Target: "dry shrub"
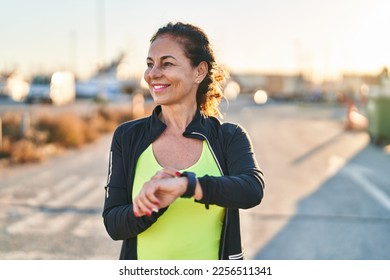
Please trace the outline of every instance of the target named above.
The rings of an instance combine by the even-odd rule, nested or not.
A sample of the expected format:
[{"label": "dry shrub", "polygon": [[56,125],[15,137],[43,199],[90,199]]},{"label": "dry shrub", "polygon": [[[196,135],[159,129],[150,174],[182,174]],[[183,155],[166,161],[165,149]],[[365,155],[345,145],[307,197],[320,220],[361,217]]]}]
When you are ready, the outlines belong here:
[{"label": "dry shrub", "polygon": [[37,120],[35,126],[35,130],[41,133],[47,134],[46,135],[46,141],[48,142],[52,141],[53,135],[55,132],[57,124],[56,121],[55,117],[47,115],[41,115]]},{"label": "dry shrub", "polygon": [[22,134],[21,133],[21,126],[22,118],[21,114],[15,113],[6,113],[2,118],[2,130],[3,136],[7,136],[12,140],[17,140],[21,139]]},{"label": "dry shrub", "polygon": [[106,133],[113,131],[117,125],[117,123],[116,121],[111,119],[105,119],[100,117],[102,116],[97,115],[96,118],[97,119],[92,122],[98,125],[98,131],[103,134]]},{"label": "dry shrub", "polygon": [[20,163],[35,162],[40,161],[44,158],[43,157],[38,148],[35,144],[28,140],[19,140],[12,144],[12,146],[10,152],[10,159],[13,161],[11,162]]},{"label": "dry shrub", "polygon": [[79,147],[85,143],[85,136],[84,132],[85,124],[83,120],[80,116],[76,115],[68,114],[61,114],[56,119],[56,125],[52,135],[52,141],[60,144],[65,147],[74,148]]},{"label": "dry shrub", "polygon": [[59,114],[61,115],[49,116],[41,116],[38,120],[36,125],[36,129],[42,133],[43,132],[47,133],[47,141],[57,143],[65,147],[72,148],[80,147],[86,140],[85,133],[84,129],[86,126],[83,119],[79,116],[74,114]]},{"label": "dry shrub", "polygon": [[100,136],[101,132],[101,127],[104,126],[104,120],[101,118],[97,118],[94,116],[90,117],[88,117],[84,118],[85,126],[84,128],[85,142],[89,143],[94,141]]},{"label": "dry shrub", "polygon": [[11,146],[11,141],[9,137],[8,136],[4,136],[6,137],[3,137],[0,149],[0,158],[8,158],[10,156]]},{"label": "dry shrub", "polygon": [[47,131],[41,131],[36,129],[32,129],[30,134],[29,135],[28,139],[29,139],[35,143],[35,144],[40,145],[44,145],[48,143],[49,143],[49,132]]},{"label": "dry shrub", "polygon": [[121,123],[127,121],[132,117],[131,113],[129,109],[122,109],[105,107],[101,107],[92,114],[84,119],[86,123],[85,132],[86,142],[91,142],[98,138],[102,134],[108,133],[114,131],[117,126]]},{"label": "dry shrub", "polygon": [[99,127],[99,131],[102,133],[112,132],[118,125],[119,124],[132,118],[132,116],[130,108],[128,109],[109,108],[105,107],[100,107],[96,112],[92,118],[93,118],[92,123],[94,123]]},{"label": "dry shrub", "polygon": [[[0,148],[0,158],[10,159],[14,163],[22,163],[40,161],[46,157],[59,152],[62,148],[76,148],[81,146],[86,143],[92,142],[98,138],[101,134],[112,132],[121,123],[133,119],[134,113],[130,107],[117,107],[101,106],[88,117],[82,117],[77,114],[67,114],[41,115],[35,116],[29,132],[24,134],[24,140],[22,135],[21,126],[23,117],[21,113],[10,112],[2,116],[3,136],[3,142]],[[149,113],[149,108],[145,108],[145,114]]]}]

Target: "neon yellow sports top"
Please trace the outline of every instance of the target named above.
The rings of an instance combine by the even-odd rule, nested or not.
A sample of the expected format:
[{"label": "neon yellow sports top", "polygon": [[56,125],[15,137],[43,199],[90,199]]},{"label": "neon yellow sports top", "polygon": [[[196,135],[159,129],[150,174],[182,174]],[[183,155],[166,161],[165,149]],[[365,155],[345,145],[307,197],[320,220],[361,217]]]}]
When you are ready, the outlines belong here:
[{"label": "neon yellow sports top", "polygon": [[[223,222],[224,212],[224,208],[214,205],[210,205],[210,209],[206,209],[204,204],[196,203],[194,199],[182,198],[178,198],[154,224],[137,236],[137,254],[139,260],[172,260],[176,259],[183,260],[207,260],[218,259],[218,255],[220,238]],[[150,145],[141,155],[137,163],[134,181],[133,192],[133,197],[136,197],[145,182],[149,180],[157,171],[162,169],[153,154],[152,145]],[[199,178],[204,175],[217,176],[222,176],[208,146],[205,140],[203,142],[203,147],[201,155],[199,159],[194,165],[187,169],[182,171],[188,171],[195,172]]]}]

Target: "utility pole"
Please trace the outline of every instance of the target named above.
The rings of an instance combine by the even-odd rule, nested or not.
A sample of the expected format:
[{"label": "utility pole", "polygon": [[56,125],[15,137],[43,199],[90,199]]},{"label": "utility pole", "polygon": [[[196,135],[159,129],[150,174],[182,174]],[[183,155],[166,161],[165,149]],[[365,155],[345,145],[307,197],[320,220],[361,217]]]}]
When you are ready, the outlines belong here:
[{"label": "utility pole", "polygon": [[75,30],[71,30],[69,34],[69,70],[74,73],[75,76],[77,76],[77,34]]},{"label": "utility pole", "polygon": [[102,73],[100,70],[104,68],[105,62],[105,40],[106,42],[105,35],[105,0],[96,0],[98,1],[97,20],[97,34],[98,56],[98,65],[99,69],[98,78],[99,86],[98,99],[103,100],[103,102],[106,98],[105,91],[105,73]]}]

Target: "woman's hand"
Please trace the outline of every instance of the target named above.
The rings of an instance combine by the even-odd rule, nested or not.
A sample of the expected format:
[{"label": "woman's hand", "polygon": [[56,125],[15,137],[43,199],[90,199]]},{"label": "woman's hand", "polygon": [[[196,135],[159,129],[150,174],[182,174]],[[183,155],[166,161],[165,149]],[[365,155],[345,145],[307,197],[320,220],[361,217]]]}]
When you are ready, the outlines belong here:
[{"label": "woman's hand", "polygon": [[145,183],[141,191],[133,201],[133,210],[135,216],[143,216],[145,215],[150,216],[152,212],[157,212],[161,208],[167,207],[185,192],[187,185],[187,179],[183,177],[180,177],[180,173],[176,170],[168,168],[165,168],[156,173],[149,181]]},{"label": "woman's hand", "polygon": [[171,168],[164,168],[156,173],[151,179],[162,179],[167,178],[180,177],[181,175],[181,174],[178,170]]}]

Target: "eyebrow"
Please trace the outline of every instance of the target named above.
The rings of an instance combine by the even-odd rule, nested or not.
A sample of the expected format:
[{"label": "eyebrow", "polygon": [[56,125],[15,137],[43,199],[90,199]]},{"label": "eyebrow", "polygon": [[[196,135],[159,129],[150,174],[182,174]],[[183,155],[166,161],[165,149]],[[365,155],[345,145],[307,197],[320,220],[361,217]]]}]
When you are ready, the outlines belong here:
[{"label": "eyebrow", "polygon": [[[173,56],[169,55],[164,55],[166,56],[163,56],[159,59],[163,60],[169,58],[171,58],[175,60],[177,59]],[[152,60],[152,61],[154,60],[150,57],[147,57],[147,60]]]}]

